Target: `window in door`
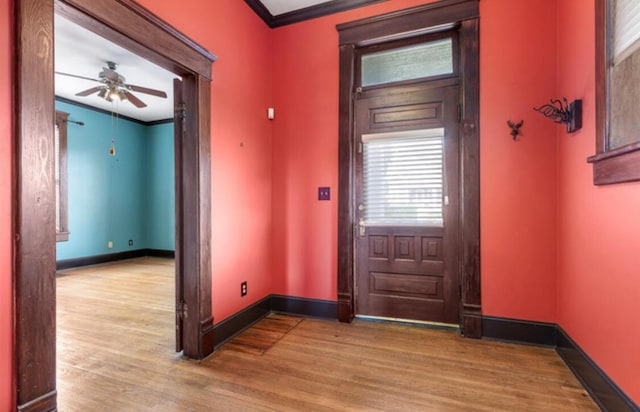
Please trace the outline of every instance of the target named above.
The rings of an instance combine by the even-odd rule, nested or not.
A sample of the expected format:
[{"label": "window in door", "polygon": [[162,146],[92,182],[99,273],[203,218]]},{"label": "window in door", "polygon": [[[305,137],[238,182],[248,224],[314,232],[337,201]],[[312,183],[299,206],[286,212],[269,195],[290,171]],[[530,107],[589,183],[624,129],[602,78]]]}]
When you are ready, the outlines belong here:
[{"label": "window in door", "polygon": [[363,135],[363,198],[366,223],[374,225],[418,225],[443,226],[443,144],[444,128],[432,129],[370,134]]}]

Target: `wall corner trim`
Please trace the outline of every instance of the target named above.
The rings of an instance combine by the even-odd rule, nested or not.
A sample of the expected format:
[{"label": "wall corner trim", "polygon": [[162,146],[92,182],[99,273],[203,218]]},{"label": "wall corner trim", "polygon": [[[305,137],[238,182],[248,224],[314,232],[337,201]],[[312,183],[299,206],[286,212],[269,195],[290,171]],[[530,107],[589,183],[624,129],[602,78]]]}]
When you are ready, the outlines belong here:
[{"label": "wall corner trim", "polygon": [[620,412],[640,412],[640,409],[615,383],[576,343],[560,326],[556,324],[497,317],[483,316],[482,322],[483,338],[504,341],[553,347],[561,358],[591,396],[594,401],[603,411]]}]

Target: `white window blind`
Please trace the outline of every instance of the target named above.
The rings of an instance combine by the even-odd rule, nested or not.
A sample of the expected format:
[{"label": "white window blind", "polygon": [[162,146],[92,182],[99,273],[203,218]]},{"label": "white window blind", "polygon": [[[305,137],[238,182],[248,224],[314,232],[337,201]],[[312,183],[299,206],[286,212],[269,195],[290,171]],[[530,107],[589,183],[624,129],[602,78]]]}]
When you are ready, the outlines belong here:
[{"label": "white window blind", "polygon": [[370,225],[422,225],[443,226],[443,150],[444,128],[401,132],[371,134],[363,135],[363,201],[365,224]]},{"label": "white window blind", "polygon": [[617,64],[628,57],[640,48],[640,0],[614,0],[612,4],[614,8],[613,13],[614,18],[613,37],[613,65]]}]

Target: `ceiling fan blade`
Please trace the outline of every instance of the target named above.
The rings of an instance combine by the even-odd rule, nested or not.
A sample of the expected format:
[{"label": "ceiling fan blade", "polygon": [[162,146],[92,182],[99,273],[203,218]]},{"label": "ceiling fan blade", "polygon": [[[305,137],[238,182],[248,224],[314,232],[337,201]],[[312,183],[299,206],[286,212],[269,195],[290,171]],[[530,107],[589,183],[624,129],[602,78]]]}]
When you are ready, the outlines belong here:
[{"label": "ceiling fan blade", "polygon": [[75,94],[77,96],[82,96],[82,97],[91,95],[92,94],[100,91],[103,87],[104,86],[97,86],[80,92]]},{"label": "ceiling fan blade", "polygon": [[151,95],[163,98],[167,98],[167,94],[163,91],[152,89],[134,85],[127,84],[126,87],[133,91],[134,91]]},{"label": "ceiling fan blade", "polygon": [[69,73],[57,72],[56,70],[55,74],[82,79],[92,81],[98,82],[102,82],[102,80],[86,77],[78,75],[70,74]]},{"label": "ceiling fan blade", "polygon": [[140,108],[146,107],[147,105],[130,92],[126,91],[124,91],[124,93],[129,101],[137,107]]}]

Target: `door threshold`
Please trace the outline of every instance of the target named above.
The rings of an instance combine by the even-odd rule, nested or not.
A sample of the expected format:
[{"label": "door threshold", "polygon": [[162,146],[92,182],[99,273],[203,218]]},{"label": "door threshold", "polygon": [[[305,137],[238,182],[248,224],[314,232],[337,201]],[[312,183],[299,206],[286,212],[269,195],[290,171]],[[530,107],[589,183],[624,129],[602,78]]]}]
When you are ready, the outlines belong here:
[{"label": "door threshold", "polygon": [[412,326],[417,326],[433,328],[459,331],[459,325],[439,322],[424,321],[407,319],[387,317],[374,316],[362,315],[355,315],[356,319],[365,321],[380,322],[389,323]]}]

